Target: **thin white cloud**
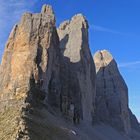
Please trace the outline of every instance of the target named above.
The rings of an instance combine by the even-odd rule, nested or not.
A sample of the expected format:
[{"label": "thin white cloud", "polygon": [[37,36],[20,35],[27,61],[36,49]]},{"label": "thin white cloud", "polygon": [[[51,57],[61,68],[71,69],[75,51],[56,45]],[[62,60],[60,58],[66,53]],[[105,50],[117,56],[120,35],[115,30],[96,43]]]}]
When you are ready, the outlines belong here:
[{"label": "thin white cloud", "polygon": [[124,68],[133,66],[140,65],[140,61],[135,61],[133,62],[121,63],[117,66],[120,68]]},{"label": "thin white cloud", "polygon": [[113,29],[102,26],[96,25],[91,24],[90,27],[90,29],[96,32],[105,32],[118,35],[125,36],[130,36],[133,37],[131,36],[136,37],[140,37],[140,36],[134,34],[126,33],[121,32]]},{"label": "thin white cloud", "polygon": [[[6,0],[1,0],[0,3],[0,23],[1,25],[5,25],[5,24],[7,25],[11,23],[12,21],[12,23],[17,21],[23,12],[27,10],[30,7],[28,6],[33,6],[35,2],[34,0],[32,1],[22,0],[18,1],[20,0],[10,0],[4,1]],[[2,27],[1,29],[3,29]]]},{"label": "thin white cloud", "polygon": [[18,22],[21,17],[21,16],[25,11],[29,11],[35,4],[38,0],[0,0],[0,40],[1,44],[0,45],[0,50],[1,48],[0,52],[3,51],[5,42],[6,41],[8,37],[8,32],[9,34],[11,30],[14,25]]},{"label": "thin white cloud", "polygon": [[122,34],[122,33],[115,30],[110,29],[102,26],[95,25],[91,25],[91,29],[95,30],[93,31],[102,32],[107,32],[115,34]]},{"label": "thin white cloud", "polygon": [[22,1],[16,1],[16,3],[11,3],[7,5],[10,6],[15,6],[13,7],[20,6],[25,6],[25,3]]},{"label": "thin white cloud", "polygon": [[[0,23],[2,25],[1,23],[6,23],[6,21],[8,25],[9,24],[12,22],[17,22],[15,21],[19,20],[20,16],[24,13],[22,12],[28,11],[31,7],[35,6],[34,5],[38,0],[29,1],[25,0],[10,0],[4,1],[6,0],[0,0]],[[9,23],[8,21],[9,19]]]}]

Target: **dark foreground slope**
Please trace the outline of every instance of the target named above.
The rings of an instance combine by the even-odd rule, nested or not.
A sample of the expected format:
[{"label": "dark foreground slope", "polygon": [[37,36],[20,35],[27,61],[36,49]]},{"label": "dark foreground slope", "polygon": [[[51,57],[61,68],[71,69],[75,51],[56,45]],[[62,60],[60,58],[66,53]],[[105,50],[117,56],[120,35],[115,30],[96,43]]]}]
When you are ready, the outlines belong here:
[{"label": "dark foreground slope", "polygon": [[[9,108],[3,113],[1,113],[0,120],[0,139],[3,140],[54,140],[132,140],[129,137],[117,131],[108,125],[102,124],[102,123],[94,125],[94,126],[90,124],[81,122],[80,124],[76,126],[65,120],[58,117],[58,114],[54,114],[50,113],[43,108],[44,109],[37,108],[37,107],[34,109],[34,113],[27,116],[23,115],[22,116],[24,116],[24,120],[26,120],[26,131],[20,132],[20,137],[18,136],[17,138],[17,134],[19,134],[18,127],[19,129],[19,124],[17,123],[17,119],[21,117],[19,114],[19,111],[16,106],[11,108]],[[132,139],[136,140],[139,140],[139,136],[136,132],[135,134],[135,138]],[[22,123],[22,128],[24,128],[24,126]]]}]

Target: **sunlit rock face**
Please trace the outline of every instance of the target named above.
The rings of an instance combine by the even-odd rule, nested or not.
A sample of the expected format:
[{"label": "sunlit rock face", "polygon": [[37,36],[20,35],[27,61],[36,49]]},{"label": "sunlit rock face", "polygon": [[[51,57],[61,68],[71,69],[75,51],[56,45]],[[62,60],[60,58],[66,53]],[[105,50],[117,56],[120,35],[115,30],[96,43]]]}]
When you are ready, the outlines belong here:
[{"label": "sunlit rock face", "polygon": [[128,103],[128,91],[127,86],[125,83],[125,82],[120,74],[116,63],[114,59],[110,53],[108,51],[104,50],[102,51],[97,51],[99,52],[95,53],[94,58],[96,69],[96,73],[97,77],[96,82],[96,113],[98,120],[102,121],[103,122],[108,123],[120,130],[124,130],[127,134],[130,134],[131,129],[130,120],[129,110]]},{"label": "sunlit rock face", "polygon": [[[93,60],[90,52],[88,38],[88,24],[84,16],[80,14],[74,16],[71,20],[68,20],[63,22],[58,29],[58,33],[60,40],[61,58],[60,56],[61,68],[60,67],[61,75],[62,89],[61,93],[62,105],[62,107],[64,103],[66,106],[70,106],[70,104],[73,104],[79,115],[81,119],[89,121],[92,121],[92,116],[95,97],[95,68]],[[67,114],[67,110],[63,109],[63,106],[61,111]]]},{"label": "sunlit rock face", "polygon": [[[59,89],[58,85],[57,87],[59,69],[58,64],[59,66],[59,38],[58,38],[55,26],[55,18],[51,6],[44,5],[42,9],[42,13],[37,14],[25,13],[22,17],[21,21],[16,25],[11,33],[7,42],[2,60],[0,76],[1,81],[0,82],[0,90],[2,94],[0,94],[0,100],[16,99],[20,99],[26,97],[31,85],[30,83],[31,79],[34,79],[34,83],[41,86],[40,87],[45,93],[52,91],[48,91],[49,84],[54,84],[54,91]],[[52,79],[55,77],[57,79]]]},{"label": "sunlit rock face", "polygon": [[[38,135],[32,134],[32,131],[36,131],[38,125],[36,125],[40,119],[40,115],[39,112],[37,117],[39,117],[34,120],[30,113],[34,110],[38,110],[42,103],[49,104],[52,108],[55,107],[59,108],[60,100],[60,89],[59,66],[59,53],[60,55],[59,46],[59,37],[58,37],[55,25],[55,18],[51,6],[44,5],[41,13],[31,14],[33,13],[26,13],[22,16],[21,20],[13,29],[11,33],[7,42],[2,60],[0,71],[0,110],[1,116],[3,115],[1,123],[5,121],[3,129],[1,124],[0,127],[3,131],[0,132],[0,137],[5,137],[5,140],[24,139],[34,139]],[[12,124],[8,126],[7,122],[10,119],[12,119]],[[30,125],[32,125],[31,121],[28,121],[32,118],[34,122],[34,127]],[[13,118],[12,114],[8,115],[9,111],[13,112]],[[40,128],[44,130],[45,131],[41,125]],[[46,117],[44,114],[44,118]]]}]

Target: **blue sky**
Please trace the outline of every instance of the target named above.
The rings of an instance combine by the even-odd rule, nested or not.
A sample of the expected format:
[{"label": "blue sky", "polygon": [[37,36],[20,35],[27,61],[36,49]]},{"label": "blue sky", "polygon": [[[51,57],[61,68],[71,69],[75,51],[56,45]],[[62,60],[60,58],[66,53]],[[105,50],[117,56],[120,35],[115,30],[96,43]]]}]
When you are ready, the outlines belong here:
[{"label": "blue sky", "polygon": [[106,49],[110,51],[116,60],[119,66],[119,68],[128,86],[129,90],[129,103],[132,110],[140,121],[140,14],[140,0],[81,0],[0,0],[0,59],[3,53],[5,43],[14,24],[18,22],[22,14],[26,11],[35,12],[39,12],[43,3],[52,5],[56,15],[57,26],[63,21],[70,18],[77,13],[83,13],[87,17],[89,24],[89,36],[90,48],[93,54],[98,50]]}]

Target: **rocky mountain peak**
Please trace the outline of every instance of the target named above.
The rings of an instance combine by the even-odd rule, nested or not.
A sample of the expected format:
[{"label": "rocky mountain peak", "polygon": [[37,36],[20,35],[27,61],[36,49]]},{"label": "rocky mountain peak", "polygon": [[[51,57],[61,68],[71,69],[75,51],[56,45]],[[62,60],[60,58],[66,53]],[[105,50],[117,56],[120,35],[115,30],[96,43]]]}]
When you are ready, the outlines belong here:
[{"label": "rocky mountain peak", "polygon": [[46,5],[45,3],[42,7],[41,13],[43,14],[54,15],[54,12],[51,5]]},{"label": "rocky mountain peak", "polygon": [[51,21],[53,21],[51,22],[55,25],[56,20],[55,19],[55,15],[53,9],[51,5],[46,5],[45,3],[42,7],[41,14],[44,15],[42,16],[47,18]]},{"label": "rocky mountain peak", "polygon": [[[105,50],[100,50],[102,51],[98,51],[95,53],[95,57],[97,57],[98,60],[99,58],[102,60],[108,61],[107,62],[108,65],[113,59],[113,57],[109,51]],[[98,58],[97,56],[100,55],[100,57]]]},{"label": "rocky mountain peak", "polygon": [[96,106],[97,104],[96,112],[99,120],[110,123],[113,126],[120,130],[124,130],[127,134],[130,134],[131,130],[130,118],[128,104],[128,91],[127,86],[120,73],[118,69],[115,61],[112,56],[108,51],[104,50],[102,51],[97,51],[99,52],[95,53],[94,58],[96,69],[97,76],[96,83]]},{"label": "rocky mountain peak", "polygon": [[78,14],[76,14],[76,15],[72,17],[71,22],[79,24],[77,23],[82,24],[84,25],[84,28],[88,28],[88,23],[85,16],[80,13]]},{"label": "rocky mountain peak", "polygon": [[68,102],[74,104],[75,108],[77,108],[79,116],[79,118],[85,120],[92,121],[92,116],[94,105],[93,107],[94,102],[95,92],[95,68],[94,64],[89,47],[88,40],[88,25],[87,21],[83,15],[81,14],[77,14],[69,20],[68,20],[61,24],[59,28],[58,29],[58,34],[60,39],[61,59],[61,74],[62,72],[61,79],[63,84],[62,85],[62,96],[66,96]]},{"label": "rocky mountain peak", "polygon": [[[4,130],[0,136],[6,134],[3,134],[6,129],[12,136],[7,135],[7,139],[13,140],[15,136],[18,139],[25,139],[25,137],[31,137],[24,133],[29,132],[35,128],[25,129],[31,124],[27,124],[28,114],[34,107],[36,104],[35,110],[44,103],[44,104],[48,104],[59,109],[60,94],[59,69],[58,65],[59,63],[59,54],[60,56],[59,47],[59,38],[55,26],[55,20],[53,12],[50,6],[43,6],[43,13],[37,13],[33,14],[31,13],[27,13],[23,14],[20,22],[13,29],[11,33],[7,42],[3,56],[1,65],[0,78],[0,112],[4,109],[4,113],[8,109],[14,112],[19,112],[16,114],[12,114],[14,115],[13,120],[16,124],[16,118],[20,118],[16,125],[12,125],[8,128],[4,128]],[[17,131],[11,134],[11,130],[15,130],[15,126]]]},{"label": "rocky mountain peak", "polygon": [[[64,55],[69,57],[71,62],[76,62],[80,61],[81,58],[80,53],[81,48],[85,49],[85,50],[89,51],[88,38],[88,25],[87,21],[83,15],[81,14],[77,14],[71,18],[71,20],[64,21],[57,30],[59,35],[60,41],[60,47],[64,54]],[[81,45],[85,43],[88,45]],[[74,37],[73,34],[75,33],[76,33]],[[76,41],[77,39],[77,43]],[[74,45],[71,45],[72,44]],[[63,51],[64,50],[66,51]],[[74,52],[76,53],[73,53]]]},{"label": "rocky mountain peak", "polygon": [[0,67],[0,139],[5,140],[86,140],[93,140],[93,138],[99,140],[130,140],[130,135],[135,140],[139,140],[140,136],[139,133],[140,131],[139,124],[136,118],[129,109],[128,102],[128,91],[127,86],[118,69],[116,62],[110,53],[105,50],[97,52],[94,56],[94,60],[93,60],[89,46],[88,29],[88,23],[86,19],[81,13],[74,16],[69,20],[65,21],[56,30],[55,20],[55,16],[51,6],[47,5],[43,5],[41,13],[25,13],[18,24],[14,26],[12,31],[6,44]]},{"label": "rocky mountain peak", "polygon": [[94,55],[94,61],[96,65],[96,71],[98,72],[100,68],[101,67],[105,67],[111,63],[112,61],[114,63],[115,62],[113,57],[109,51],[105,50],[100,50],[102,51],[97,51]]}]

